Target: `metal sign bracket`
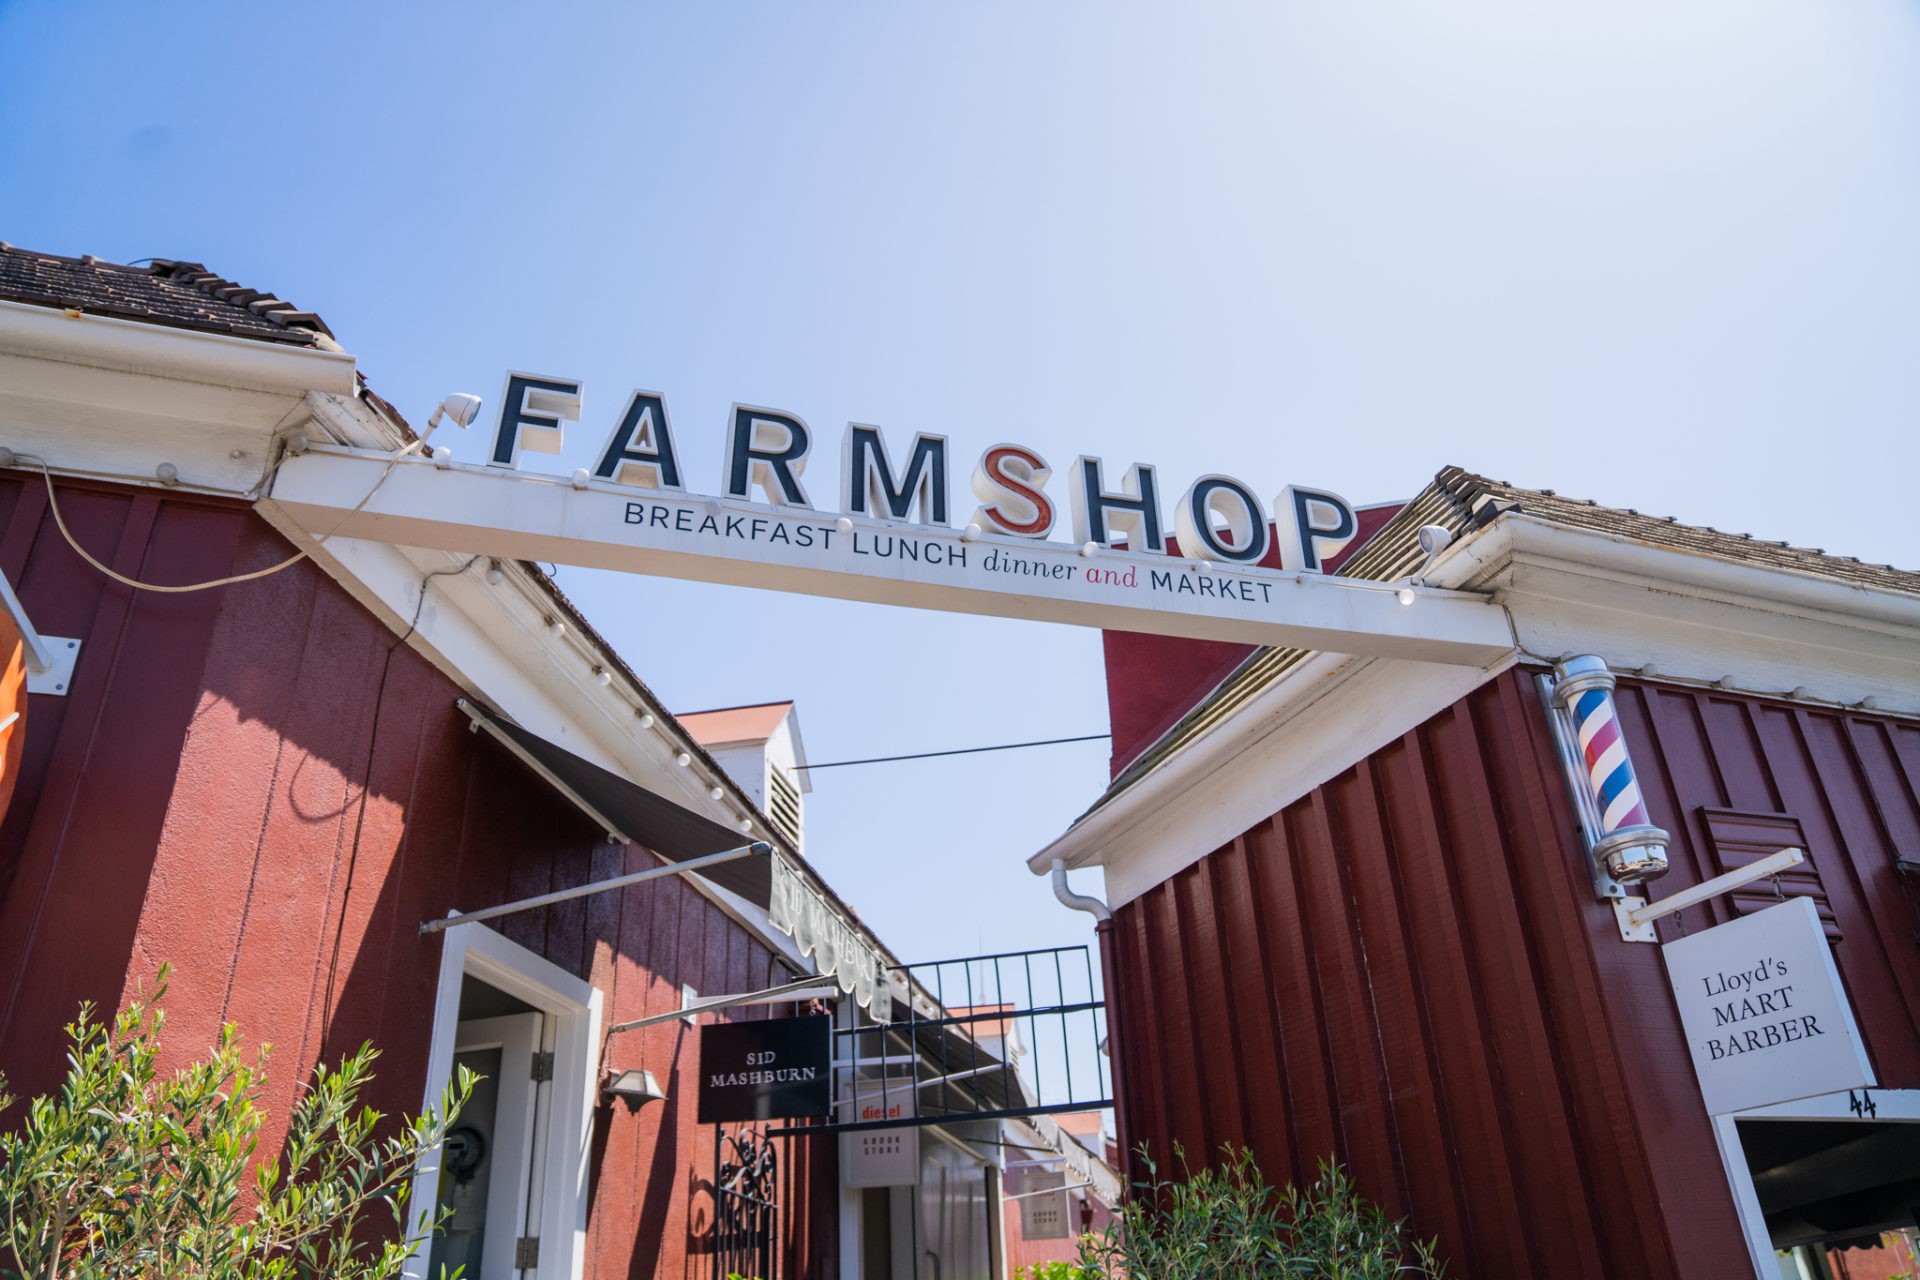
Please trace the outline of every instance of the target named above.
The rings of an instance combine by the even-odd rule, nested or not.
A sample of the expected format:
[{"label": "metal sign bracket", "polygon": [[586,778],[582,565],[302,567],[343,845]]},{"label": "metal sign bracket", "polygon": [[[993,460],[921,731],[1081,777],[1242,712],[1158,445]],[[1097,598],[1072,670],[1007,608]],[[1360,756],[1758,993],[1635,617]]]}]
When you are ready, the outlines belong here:
[{"label": "metal sign bracket", "polygon": [[27,675],[27,687],[30,694],[65,696],[70,690],[81,644],[80,639],[40,635],[32,624],[11,583],[4,574],[0,572],[0,606],[13,620],[21,636]]},{"label": "metal sign bracket", "polygon": [[81,645],[80,639],[49,636],[39,636],[39,641],[45,655],[46,663],[45,669],[36,671],[29,660],[27,676],[28,693],[56,696],[66,696],[71,687]]},{"label": "metal sign bracket", "polygon": [[1654,924],[1656,920],[1708,899],[1802,864],[1806,860],[1803,850],[1785,849],[1670,896],[1652,902],[1636,897],[1624,897],[1612,903],[1623,941],[1654,943],[1659,941]]}]

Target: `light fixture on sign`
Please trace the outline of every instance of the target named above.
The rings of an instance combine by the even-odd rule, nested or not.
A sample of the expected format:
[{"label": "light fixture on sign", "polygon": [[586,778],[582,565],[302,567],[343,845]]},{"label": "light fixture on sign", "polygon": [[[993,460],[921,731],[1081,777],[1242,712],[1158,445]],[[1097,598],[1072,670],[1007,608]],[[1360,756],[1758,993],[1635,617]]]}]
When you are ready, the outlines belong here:
[{"label": "light fixture on sign", "polygon": [[426,429],[429,433],[443,417],[451,419],[455,424],[463,429],[470,427],[477,417],[482,403],[480,396],[466,393],[454,393],[443,398],[428,420]]},{"label": "light fixture on sign", "polygon": [[651,1072],[640,1068],[620,1070],[608,1068],[603,1084],[603,1094],[623,1101],[630,1113],[637,1113],[646,1103],[665,1100],[666,1095]]},{"label": "light fixture on sign", "polygon": [[686,767],[690,766],[692,759],[691,754],[683,751],[676,755],[675,759],[677,764],[682,767]]}]

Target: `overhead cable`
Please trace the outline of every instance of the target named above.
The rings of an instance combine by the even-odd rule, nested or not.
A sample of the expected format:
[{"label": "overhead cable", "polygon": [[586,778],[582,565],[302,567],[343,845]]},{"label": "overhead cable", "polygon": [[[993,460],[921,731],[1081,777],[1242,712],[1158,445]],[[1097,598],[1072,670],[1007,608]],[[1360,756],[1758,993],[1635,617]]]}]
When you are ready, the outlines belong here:
[{"label": "overhead cable", "polygon": [[804,764],[793,766],[798,770],[812,770],[970,754],[1066,744],[1110,739],[1111,733],[1089,735],[985,746],[831,762],[816,764]]}]

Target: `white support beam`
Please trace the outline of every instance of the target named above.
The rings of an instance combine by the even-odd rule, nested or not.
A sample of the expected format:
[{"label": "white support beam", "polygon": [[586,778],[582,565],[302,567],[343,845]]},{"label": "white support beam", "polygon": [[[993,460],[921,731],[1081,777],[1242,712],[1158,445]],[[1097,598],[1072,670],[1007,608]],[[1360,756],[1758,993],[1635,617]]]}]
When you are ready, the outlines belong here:
[{"label": "white support beam", "polygon": [[[757,991],[727,996],[700,998],[685,1002],[682,1008],[612,1025],[607,1028],[607,1035],[633,1030],[706,1012],[753,1004],[783,1003],[815,998],[837,998],[841,993],[836,985],[824,982],[816,975]],[[823,989],[829,992],[825,997],[816,994]]]},{"label": "white support beam", "polygon": [[391,455],[318,448],[283,464],[262,507],[278,527],[462,553],[535,560],[895,605],[1213,640],[1486,667],[1510,654],[1514,638],[1504,610],[1477,594],[1300,573],[1206,566],[1176,558],[1102,550],[1090,557],[1069,545],[985,536],[972,541],[946,527],[857,520],[817,511],[639,489],[483,467],[403,460],[360,511],[352,511],[379,482]]},{"label": "white support beam", "polygon": [[1797,848],[1788,848],[1664,898],[1650,902],[1631,897],[1614,901],[1614,905],[1623,940],[1630,941],[1658,942],[1654,921],[1719,895],[1802,864],[1806,860],[1803,851]]}]

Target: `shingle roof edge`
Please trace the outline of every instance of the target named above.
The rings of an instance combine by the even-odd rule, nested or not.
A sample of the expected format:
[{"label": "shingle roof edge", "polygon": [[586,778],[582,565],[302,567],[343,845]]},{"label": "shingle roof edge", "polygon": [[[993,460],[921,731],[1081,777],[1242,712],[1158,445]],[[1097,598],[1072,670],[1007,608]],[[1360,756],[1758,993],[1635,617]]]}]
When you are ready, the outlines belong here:
[{"label": "shingle roof edge", "polygon": [[[1342,568],[1339,575],[1391,582],[1417,573],[1425,558],[1418,545],[1418,529],[1432,523],[1446,528],[1457,537],[1512,512],[1555,523],[1618,535],[1650,545],[1859,585],[1920,595],[1920,574],[1823,552],[1682,523],[1675,518],[1650,517],[1630,508],[1611,508],[1589,500],[1565,499],[1551,490],[1531,490],[1483,477],[1456,466],[1447,466]],[[1313,650],[1264,648],[1253,653],[1113,779],[1097,800],[1073,821],[1075,826],[1101,809],[1311,656]]]}]

